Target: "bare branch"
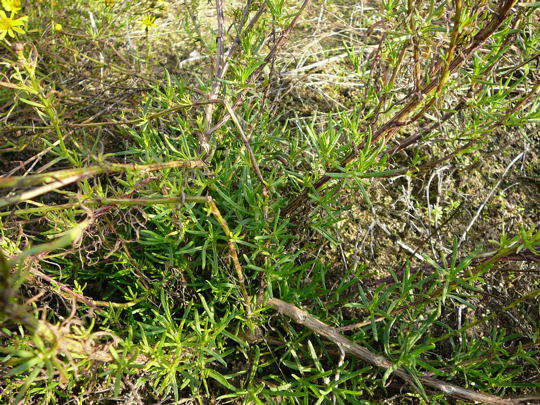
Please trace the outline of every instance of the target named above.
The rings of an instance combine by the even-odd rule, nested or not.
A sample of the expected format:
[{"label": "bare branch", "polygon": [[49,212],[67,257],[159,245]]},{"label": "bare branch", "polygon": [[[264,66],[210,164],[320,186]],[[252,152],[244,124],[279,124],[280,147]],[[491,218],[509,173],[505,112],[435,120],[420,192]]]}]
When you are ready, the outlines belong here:
[{"label": "bare branch", "polygon": [[[272,61],[279,49],[284,43],[292,30],[297,23],[304,10],[309,6],[312,0],[305,0],[301,6],[300,9],[289,25],[281,34],[270,51],[265,58],[263,62],[249,77],[247,81],[252,83],[261,74],[265,66],[271,61]],[[230,120],[230,114],[226,113],[216,125],[209,130],[209,135],[217,130]],[[232,107],[233,111],[241,104],[248,89],[246,88],[240,91]]]},{"label": "bare branch", "polygon": [[267,195],[267,189],[258,164],[256,160],[252,149],[249,140],[244,132],[242,127],[235,113],[229,104],[225,101],[224,103],[233,121],[237,127],[239,131],[242,140],[249,154],[250,160],[257,177],[262,185],[262,194],[265,199]]},{"label": "bare branch", "polygon": [[[392,362],[382,356],[375,354],[340,334],[337,329],[327,325],[306,312],[291,304],[275,298],[268,299],[268,304],[280,313],[289,317],[297,323],[306,327],[313,331],[317,334],[331,341],[337,345],[347,354],[352,355],[380,368],[388,369],[395,366]],[[519,401],[512,399],[506,399],[476,391],[471,390],[427,376],[423,376],[418,379],[425,385],[441,391],[445,394],[452,397],[461,399],[489,404],[515,404]],[[401,367],[396,367],[394,373],[409,383],[413,383],[413,379],[407,371]]]}]

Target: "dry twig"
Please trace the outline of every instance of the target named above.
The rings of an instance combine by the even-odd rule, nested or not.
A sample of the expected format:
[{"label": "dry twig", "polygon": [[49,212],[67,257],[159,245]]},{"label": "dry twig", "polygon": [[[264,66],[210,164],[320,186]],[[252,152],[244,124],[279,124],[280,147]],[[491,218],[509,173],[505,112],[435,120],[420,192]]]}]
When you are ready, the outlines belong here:
[{"label": "dry twig", "polygon": [[[222,81],[229,67],[229,61],[231,57],[236,51],[240,45],[242,30],[251,5],[251,1],[247,1],[242,13],[242,20],[234,43],[224,55],[223,52],[223,43],[222,39],[223,33],[223,9],[222,0],[216,0],[216,7],[218,16],[218,57],[216,62],[215,79],[209,94],[209,99],[213,99],[218,95],[222,85]],[[211,151],[211,147],[209,142],[211,134],[215,131],[211,130],[214,105],[209,103],[205,108],[205,131],[199,134],[199,147],[207,156]],[[245,30],[249,31],[256,23],[266,9],[266,2],[263,1],[257,12],[252,18]]]},{"label": "dry twig", "polygon": [[[268,299],[268,304],[280,313],[289,317],[297,323],[306,327],[336,344],[341,349],[346,353],[352,355],[378,367],[388,369],[396,366],[384,357],[373,353],[342,335],[334,328],[325,324],[294,305],[275,298]],[[476,391],[471,390],[430,377],[426,376],[418,377],[420,382],[430,387],[441,391],[447,395],[456,398],[488,404],[516,404],[520,401],[512,399],[506,399]],[[403,367],[396,367],[394,373],[410,384],[415,382],[412,377]]]},{"label": "dry twig", "polygon": [[229,113],[239,132],[242,140],[248,152],[250,159],[252,165],[257,177],[262,185],[262,194],[265,199],[267,196],[267,189],[258,164],[256,160],[248,138],[247,137],[234,111],[229,104],[225,101],[224,103],[226,108]]},{"label": "dry twig", "polygon": [[[263,62],[248,78],[247,82],[252,82],[259,77],[266,65],[272,61],[280,47],[284,44],[290,33],[298,21],[303,12],[310,4],[313,0],[304,0],[298,12],[289,25],[281,34],[270,51],[265,58]],[[216,125],[210,129],[208,135],[210,135],[224,125],[230,118],[230,114],[226,113]],[[235,102],[232,106],[233,110],[237,108],[241,104],[248,89],[246,88],[239,92]]]}]

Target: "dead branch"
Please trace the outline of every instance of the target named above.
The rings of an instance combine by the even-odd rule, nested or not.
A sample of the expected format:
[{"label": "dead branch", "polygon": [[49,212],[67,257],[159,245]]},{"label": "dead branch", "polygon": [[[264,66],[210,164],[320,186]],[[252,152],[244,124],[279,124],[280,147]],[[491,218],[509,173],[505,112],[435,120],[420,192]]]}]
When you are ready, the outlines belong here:
[{"label": "dead branch", "polygon": [[[215,79],[209,94],[207,98],[211,99],[215,98],[221,89],[222,81],[228,69],[231,56],[236,52],[240,44],[243,26],[247,17],[251,5],[251,1],[247,1],[242,13],[242,20],[235,41],[226,53],[223,56],[223,43],[218,41],[218,56],[216,64],[216,68]],[[199,146],[202,152],[208,155],[211,149],[209,142],[212,133],[211,129],[214,104],[208,104],[205,108],[205,132],[199,134]],[[223,9],[222,0],[216,0],[216,7],[218,15],[218,38],[222,38],[223,32]],[[266,9],[266,2],[263,1],[257,12],[252,18],[248,24],[245,31],[249,31],[256,23]]]},{"label": "dead branch", "polygon": [[[281,314],[289,317],[297,323],[304,326],[313,331],[317,334],[333,342],[346,353],[359,358],[371,364],[381,368],[387,369],[395,366],[393,363],[384,357],[373,353],[342,335],[334,328],[325,324],[294,305],[275,298],[268,299],[268,304]],[[470,390],[441,380],[426,376],[422,376],[417,379],[425,385],[438,390],[449,396],[461,399],[489,404],[516,404],[520,401],[513,399],[506,399],[476,391]],[[413,383],[414,381],[411,375],[402,367],[397,367],[393,372],[408,383]]]},{"label": "dead branch", "polygon": [[[211,99],[215,98],[221,86],[222,73],[224,60],[223,38],[224,32],[224,23],[223,0],[216,0],[217,24],[217,35],[216,40],[217,54],[215,62],[215,79],[208,98]],[[212,104],[208,104],[205,108],[205,131],[199,134],[199,147],[206,156],[210,153],[210,147],[207,134],[212,122],[213,106]]]},{"label": "dead branch", "polygon": [[257,161],[255,157],[248,138],[245,133],[234,111],[230,105],[225,101],[224,103],[226,108],[237,128],[240,134],[240,136],[248,152],[250,159],[252,165],[257,177],[262,185],[262,194],[265,199],[267,196],[267,190],[266,185],[263,178]]},{"label": "dead branch", "polygon": [[[312,0],[304,0],[298,12],[286,29],[281,34],[270,51],[261,64],[249,77],[247,81],[249,83],[254,82],[262,72],[266,65],[272,61],[280,48],[285,42],[295,25],[296,25],[304,10],[308,8]],[[221,120],[213,127],[209,131],[209,135],[211,134],[227,123],[230,118],[230,114],[225,113]],[[240,91],[232,107],[234,111],[242,102],[248,90],[247,88]]]}]

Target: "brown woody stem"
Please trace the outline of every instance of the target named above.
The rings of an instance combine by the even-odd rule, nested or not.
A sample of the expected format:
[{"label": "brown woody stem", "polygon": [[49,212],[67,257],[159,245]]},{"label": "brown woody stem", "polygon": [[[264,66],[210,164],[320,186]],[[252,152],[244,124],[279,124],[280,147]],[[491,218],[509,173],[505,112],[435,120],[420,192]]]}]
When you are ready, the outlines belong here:
[{"label": "brown woody stem", "polygon": [[[381,368],[387,369],[395,366],[393,363],[383,356],[378,355],[355,343],[341,334],[334,328],[320,321],[305,311],[300,309],[294,305],[275,298],[268,299],[268,304],[280,313],[289,317],[297,323],[304,326],[339,346],[345,353],[359,358],[371,364]],[[418,377],[420,382],[430,387],[441,391],[447,395],[456,398],[490,404],[515,404],[519,401],[511,399],[506,399],[476,391],[470,390],[441,380],[426,376]],[[403,367],[396,367],[394,373],[409,383],[413,383],[413,378]]]}]

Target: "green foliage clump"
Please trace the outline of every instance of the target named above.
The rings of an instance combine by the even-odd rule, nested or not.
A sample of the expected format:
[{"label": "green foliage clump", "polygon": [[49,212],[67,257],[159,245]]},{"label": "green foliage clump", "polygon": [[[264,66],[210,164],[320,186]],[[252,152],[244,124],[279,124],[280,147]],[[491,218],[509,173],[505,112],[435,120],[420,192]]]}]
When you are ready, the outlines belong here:
[{"label": "green foliage clump", "polygon": [[[449,2],[382,1],[367,7],[331,1],[324,20],[304,2],[252,1],[238,8],[216,1],[216,17],[197,2],[115,1],[43,1],[23,7],[19,1],[5,0],[0,15],[0,107],[5,113],[0,143],[0,265],[0,401],[44,402],[171,401],[254,403],[360,403],[393,397],[445,403],[451,398],[421,383],[426,376],[502,397],[526,396],[538,388],[538,320],[534,310],[540,289],[526,278],[526,290],[503,298],[496,288],[516,289],[511,278],[531,269],[514,263],[538,261],[540,234],[527,218],[473,243],[469,235],[483,213],[489,216],[489,199],[519,161],[527,156],[538,114],[538,84],[534,76],[540,38],[535,26],[537,3],[455,1]],[[386,357],[394,365],[384,369],[349,356],[315,332],[278,315],[267,303],[272,296],[301,307],[373,353]],[[345,232],[359,210],[373,220],[365,235],[377,227],[386,230],[390,246],[408,250],[407,256],[392,255],[382,274],[362,248],[347,242]],[[454,164],[456,177],[480,164],[497,165],[494,187],[473,196],[460,186],[443,191],[441,176],[447,164]],[[363,28],[348,27],[338,40],[319,38],[322,52],[295,57],[307,35],[328,24],[334,33],[333,16]],[[388,198],[399,226],[388,230],[376,208]],[[446,226],[472,197],[481,199],[467,208],[473,213],[447,234]],[[402,240],[400,226],[420,229],[413,249]],[[515,158],[506,156],[518,141],[526,147]],[[405,369],[411,379],[404,385],[395,373]],[[488,151],[494,136],[501,140],[499,151]],[[504,276],[500,268],[509,263],[514,266]],[[409,189],[405,199],[397,188]]]}]

